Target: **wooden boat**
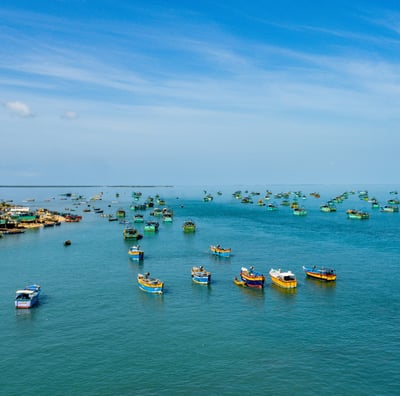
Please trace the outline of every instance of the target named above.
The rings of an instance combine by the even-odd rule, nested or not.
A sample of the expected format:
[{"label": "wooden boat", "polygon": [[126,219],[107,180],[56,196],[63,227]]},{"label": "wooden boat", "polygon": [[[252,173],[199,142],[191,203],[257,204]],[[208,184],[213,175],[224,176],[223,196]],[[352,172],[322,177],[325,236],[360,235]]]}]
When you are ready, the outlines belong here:
[{"label": "wooden boat", "polygon": [[25,229],[17,228],[11,228],[9,229],[4,229],[2,230],[2,234],[7,235],[13,235],[25,233]]},{"label": "wooden boat", "polygon": [[118,209],[116,213],[116,217],[120,219],[121,218],[125,218],[126,214],[125,210],[121,209]]},{"label": "wooden boat", "polygon": [[247,287],[258,288],[262,288],[264,287],[265,277],[264,275],[260,273],[255,271],[253,266],[252,266],[248,269],[244,267],[241,268],[240,276],[242,281],[245,282]]},{"label": "wooden boat", "polygon": [[381,212],[392,213],[399,212],[399,208],[396,206],[391,205],[387,205],[383,207],[382,206],[380,210]]},{"label": "wooden boat", "polygon": [[154,209],[150,214],[151,216],[158,217],[162,217],[163,212],[161,208],[154,208]]},{"label": "wooden boat", "polygon": [[186,233],[191,233],[195,232],[196,228],[196,226],[194,222],[189,220],[187,221],[185,221],[183,225],[183,231]]},{"label": "wooden boat", "polygon": [[211,245],[210,248],[210,252],[211,250],[212,254],[222,257],[230,257],[231,252],[231,248],[223,248],[219,245]]},{"label": "wooden boat", "polygon": [[150,273],[146,272],[148,273],[142,274],[138,274],[137,281],[138,281],[138,285],[141,290],[149,293],[158,294],[162,294],[163,292],[164,283],[158,279],[154,278],[150,278]]},{"label": "wooden boat", "polygon": [[141,214],[136,214],[134,217],[134,223],[144,223],[144,216]]},{"label": "wooden boat", "polygon": [[123,233],[124,239],[132,239],[139,240],[143,238],[143,235],[140,234],[138,230],[133,227],[133,226],[128,225],[124,228]]},{"label": "wooden boat", "polygon": [[242,280],[241,280],[236,277],[235,277],[233,281],[237,286],[246,287],[247,287],[246,283]]},{"label": "wooden boat", "polygon": [[205,270],[203,266],[198,266],[200,267],[192,267],[191,275],[192,277],[192,281],[196,283],[206,285],[210,284],[211,280],[211,274],[210,272]]},{"label": "wooden boat", "polygon": [[365,219],[369,219],[369,214],[368,212],[364,212],[360,210],[348,209],[346,212],[349,219],[357,219],[361,220]]},{"label": "wooden boat", "polygon": [[257,201],[257,205],[260,206],[265,206],[266,205],[263,199],[262,198],[258,200]]},{"label": "wooden boat", "polygon": [[269,273],[271,279],[274,284],[281,287],[286,288],[296,288],[297,284],[297,281],[295,275],[290,271],[283,272],[279,269],[271,269]]},{"label": "wooden boat", "polygon": [[336,274],[334,270],[329,268],[317,268],[316,266],[310,267],[312,268],[303,266],[303,270],[306,274],[308,276],[313,278],[320,279],[326,281],[335,281],[336,279]]},{"label": "wooden boat", "polygon": [[336,206],[328,204],[325,204],[320,206],[320,211],[323,212],[336,212],[337,210]]},{"label": "wooden boat", "polygon": [[131,246],[128,252],[128,254],[131,260],[137,261],[145,259],[144,258],[144,251],[140,249],[140,246],[138,245],[133,245],[135,246]]},{"label": "wooden boat", "polygon": [[163,222],[166,223],[172,223],[173,221],[173,215],[169,214],[163,214],[162,219]]},{"label": "wooden boat", "polygon": [[41,289],[40,285],[34,284],[26,287],[22,290],[17,290],[16,292],[15,303],[15,307],[19,309],[27,309],[32,307],[38,303]]},{"label": "wooden boat", "polygon": [[65,222],[71,222],[69,223],[76,222],[80,222],[82,220],[82,216],[78,215],[68,214],[65,217]]},{"label": "wooden boat", "polygon": [[209,202],[213,201],[213,196],[211,194],[207,194],[203,199],[204,202]]},{"label": "wooden boat", "polygon": [[144,230],[146,232],[154,232],[158,231],[159,226],[159,222],[149,221],[145,223]]},{"label": "wooden boat", "polygon": [[293,214],[299,216],[305,216],[307,215],[307,211],[303,208],[302,208],[296,207],[298,208],[294,208],[292,211]]}]

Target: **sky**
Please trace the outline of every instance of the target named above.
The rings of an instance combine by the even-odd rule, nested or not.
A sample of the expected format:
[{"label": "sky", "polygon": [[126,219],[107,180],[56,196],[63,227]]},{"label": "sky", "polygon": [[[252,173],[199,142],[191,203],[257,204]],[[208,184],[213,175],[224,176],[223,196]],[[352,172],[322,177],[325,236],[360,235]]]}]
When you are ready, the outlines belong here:
[{"label": "sky", "polygon": [[263,0],[142,1],[100,0],[1,0],[0,10],[0,185],[89,185],[145,185],[330,184],[399,184],[398,156],[400,139],[400,2],[385,0]]}]

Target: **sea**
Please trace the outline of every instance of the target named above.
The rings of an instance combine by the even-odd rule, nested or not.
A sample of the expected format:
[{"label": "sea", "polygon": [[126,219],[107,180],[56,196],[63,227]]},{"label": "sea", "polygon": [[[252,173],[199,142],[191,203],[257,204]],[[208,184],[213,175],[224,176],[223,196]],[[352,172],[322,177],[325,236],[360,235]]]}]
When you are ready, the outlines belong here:
[{"label": "sea", "polygon": [[[273,185],[241,186],[114,186],[0,187],[0,200],[12,204],[82,215],[80,223],[67,223],[0,238],[0,395],[38,394],[48,395],[398,395],[400,387],[400,213],[386,213],[371,207],[371,203],[359,196],[360,191],[366,192],[383,206],[396,197],[397,185]],[[132,221],[135,214],[142,213],[146,220],[160,221],[158,233],[145,233],[139,243],[145,255],[143,262],[132,262],[128,256],[129,247],[137,243],[123,239],[123,223],[107,220],[120,209],[126,210],[126,221]],[[18,311],[14,306],[15,291],[33,282],[42,286],[40,303],[32,309]],[[161,197],[174,213],[173,224],[168,224],[150,215],[152,208],[139,212],[130,207],[146,202],[147,197]],[[232,282],[242,268],[252,266],[267,276],[262,291],[240,287]],[[268,273],[271,268],[290,270],[297,276],[298,288],[288,291],[272,285]],[[165,282],[164,295],[147,294],[137,287],[137,274],[147,272]],[[337,274],[336,282],[327,282],[306,278],[302,265],[334,268]],[[208,286],[192,283],[191,267],[200,265],[212,273],[212,283]],[[295,216],[276,194],[286,192],[308,211],[306,216]],[[331,213],[320,212],[320,205],[348,191],[348,197]],[[230,258],[212,256],[209,247],[216,244],[233,249]],[[347,209],[361,209],[370,212],[367,220],[347,219]],[[185,234],[181,227],[186,220],[194,221],[197,228],[194,234]],[[278,211],[270,211],[256,203],[259,199],[277,204]],[[232,195],[237,190],[254,201],[246,204]],[[204,202],[205,194],[212,194],[213,201]],[[143,194],[134,201],[134,191]],[[71,246],[63,246],[66,240],[71,240]],[[141,232],[144,225],[134,224]],[[270,201],[264,199],[269,190]]]}]

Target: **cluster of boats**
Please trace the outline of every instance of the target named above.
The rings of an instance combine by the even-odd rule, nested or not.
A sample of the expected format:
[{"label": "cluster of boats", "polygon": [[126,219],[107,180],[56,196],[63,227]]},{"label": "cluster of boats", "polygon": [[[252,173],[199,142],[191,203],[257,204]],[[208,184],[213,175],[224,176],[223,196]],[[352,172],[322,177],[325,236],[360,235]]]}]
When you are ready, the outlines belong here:
[{"label": "cluster of boats", "polygon": [[[259,272],[255,271],[254,267],[250,267],[249,269],[242,267],[240,273],[240,277],[234,277],[234,283],[239,286],[260,289],[264,288],[265,279],[265,275]],[[297,280],[295,274],[289,270],[290,271],[281,271],[281,269],[275,269],[271,268],[269,275],[273,284],[286,289],[293,289],[297,287]],[[334,270],[329,268],[317,268],[316,266],[308,267],[303,266],[303,270],[308,277],[325,281],[336,281],[336,274]]]},{"label": "cluster of boats", "polygon": [[[137,277],[138,285],[141,290],[149,293],[158,294],[162,294],[164,291],[164,282],[156,278],[150,277],[150,273],[148,272],[144,274],[139,273]],[[209,285],[211,282],[211,272],[207,271],[203,266],[193,266],[191,272],[192,282],[203,285]],[[140,261],[144,259],[144,252],[139,245],[134,245],[129,248],[128,253],[129,258],[133,261]],[[214,254],[218,255],[222,257],[229,257],[232,249],[225,249],[218,245],[210,245],[210,251]]]},{"label": "cluster of boats", "polygon": [[[145,292],[155,294],[163,294],[164,290],[164,282],[156,278],[150,276],[149,271],[144,274],[138,273],[137,280],[139,289]],[[211,281],[211,274],[209,271],[205,270],[203,266],[197,267],[192,267],[191,273],[192,281],[195,283],[203,285],[209,285]]]},{"label": "cluster of boats", "polygon": [[[248,268],[242,266],[239,277],[234,277],[234,283],[239,286],[257,289],[263,289],[265,282],[265,275],[257,271],[252,266]],[[297,280],[295,274],[290,271],[283,271],[279,269],[270,268],[269,275],[273,284],[285,289],[293,289],[297,287]],[[164,291],[164,282],[156,278],[150,277],[150,272],[143,274],[138,274],[137,278],[138,284],[140,289],[146,292],[156,294],[162,294]],[[309,277],[324,281],[336,281],[336,274],[335,270],[328,268],[307,267],[302,266],[304,273]],[[191,270],[192,281],[197,284],[208,285],[211,283],[211,272],[207,270],[202,266],[194,266]],[[139,261],[144,259],[144,253],[138,244],[130,248],[128,252],[129,257],[134,261]],[[223,257],[230,257],[231,249],[222,248],[220,245],[211,245],[210,248],[211,253]]]}]

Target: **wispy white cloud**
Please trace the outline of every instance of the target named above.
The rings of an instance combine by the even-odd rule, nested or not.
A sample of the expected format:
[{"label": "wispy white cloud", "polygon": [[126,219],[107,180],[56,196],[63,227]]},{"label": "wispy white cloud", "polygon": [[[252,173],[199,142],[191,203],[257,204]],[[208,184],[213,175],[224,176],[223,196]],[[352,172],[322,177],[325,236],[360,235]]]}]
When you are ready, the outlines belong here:
[{"label": "wispy white cloud", "polygon": [[29,106],[25,103],[18,101],[11,101],[9,102],[5,102],[4,105],[11,113],[17,116],[25,118],[34,116]]},{"label": "wispy white cloud", "polygon": [[60,116],[65,119],[73,120],[78,118],[78,114],[74,111],[66,111]]}]

